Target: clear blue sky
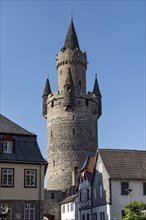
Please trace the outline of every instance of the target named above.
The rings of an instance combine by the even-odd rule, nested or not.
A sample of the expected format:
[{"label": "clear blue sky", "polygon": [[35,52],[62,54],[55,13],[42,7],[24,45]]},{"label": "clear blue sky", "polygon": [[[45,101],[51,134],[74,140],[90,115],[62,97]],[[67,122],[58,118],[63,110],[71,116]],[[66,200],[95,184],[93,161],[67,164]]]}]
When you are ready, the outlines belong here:
[{"label": "clear blue sky", "polygon": [[46,122],[42,115],[42,94],[48,72],[52,91],[57,90],[57,75],[55,61],[55,56],[63,46],[70,20],[71,9],[73,11],[73,18],[80,46],[83,51],[86,51],[89,64],[87,71],[87,90],[92,91],[95,77],[97,73],[102,96],[103,104],[103,114],[99,120],[99,148],[106,148],[145,149],[145,63],[145,1],[43,1],[8,1],[1,1],[1,101],[1,113],[26,129],[37,134],[40,147],[45,158],[46,156]]}]

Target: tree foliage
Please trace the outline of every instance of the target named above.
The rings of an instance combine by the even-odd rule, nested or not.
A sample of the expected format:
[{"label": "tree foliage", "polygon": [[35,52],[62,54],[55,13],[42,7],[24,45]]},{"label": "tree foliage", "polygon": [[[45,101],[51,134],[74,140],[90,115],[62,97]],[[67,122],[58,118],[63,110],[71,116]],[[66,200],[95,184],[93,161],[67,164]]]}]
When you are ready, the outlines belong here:
[{"label": "tree foliage", "polygon": [[133,201],[132,203],[127,205],[124,210],[124,212],[125,216],[120,220],[146,220],[146,216],[143,216],[143,213],[140,211],[145,210],[146,210],[146,203],[145,205],[143,201]]}]

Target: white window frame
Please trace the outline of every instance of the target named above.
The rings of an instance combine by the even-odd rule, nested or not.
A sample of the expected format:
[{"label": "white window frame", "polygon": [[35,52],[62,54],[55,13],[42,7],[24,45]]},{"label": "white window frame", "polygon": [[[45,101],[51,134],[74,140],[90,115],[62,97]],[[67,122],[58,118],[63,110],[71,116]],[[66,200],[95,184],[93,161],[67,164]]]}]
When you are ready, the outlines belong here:
[{"label": "white window frame", "polygon": [[9,141],[5,140],[3,142],[3,153],[5,153],[12,154],[13,152],[13,141]]},{"label": "white window frame", "polygon": [[24,220],[35,220],[35,204],[29,203],[31,204],[25,204],[24,207]]},{"label": "white window frame", "polygon": [[24,172],[24,186],[27,187],[34,187],[34,189],[37,185],[37,170],[33,169],[25,169]]},{"label": "white window frame", "polygon": [[12,168],[3,168],[1,169],[2,177],[1,182],[1,186],[6,187],[13,187],[14,185],[14,169]]}]

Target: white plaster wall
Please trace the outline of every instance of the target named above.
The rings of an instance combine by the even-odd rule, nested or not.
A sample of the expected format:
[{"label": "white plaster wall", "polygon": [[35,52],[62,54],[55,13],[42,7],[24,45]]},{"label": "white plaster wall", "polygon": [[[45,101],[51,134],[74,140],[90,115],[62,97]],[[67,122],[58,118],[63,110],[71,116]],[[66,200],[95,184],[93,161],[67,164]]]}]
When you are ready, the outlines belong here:
[{"label": "white plaster wall", "polygon": [[146,196],[143,195],[143,181],[138,181],[118,180],[112,180],[111,183],[112,202],[111,211],[111,220],[119,220],[121,217],[121,213],[124,208],[128,203],[129,202],[129,198],[128,195],[121,195],[121,182],[129,182],[129,188],[132,189],[131,196],[131,202],[135,200],[138,201],[143,200],[146,204]]},{"label": "white plaster wall", "polygon": [[[75,203],[72,204],[74,204],[74,208],[72,212],[70,209],[71,209],[71,203],[68,203],[67,204],[65,204],[61,205],[61,220],[75,220],[75,210],[76,212],[75,207]],[[65,213],[63,213],[63,206],[65,206]],[[68,205],[69,204],[69,212],[67,211],[67,207]]]}]

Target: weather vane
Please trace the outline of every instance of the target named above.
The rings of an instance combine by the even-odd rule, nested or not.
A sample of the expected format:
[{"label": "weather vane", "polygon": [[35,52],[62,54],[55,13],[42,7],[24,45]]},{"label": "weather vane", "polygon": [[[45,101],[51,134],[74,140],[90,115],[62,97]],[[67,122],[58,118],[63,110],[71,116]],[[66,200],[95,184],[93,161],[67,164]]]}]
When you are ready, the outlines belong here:
[{"label": "weather vane", "polygon": [[71,20],[73,20],[73,9],[71,9]]}]

